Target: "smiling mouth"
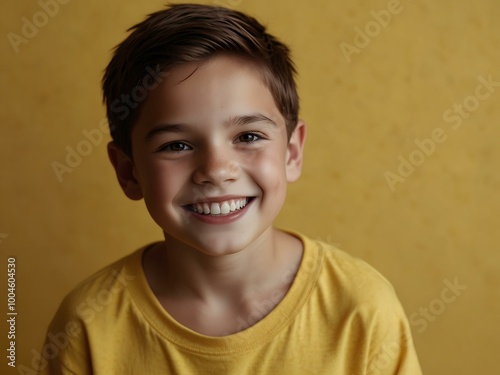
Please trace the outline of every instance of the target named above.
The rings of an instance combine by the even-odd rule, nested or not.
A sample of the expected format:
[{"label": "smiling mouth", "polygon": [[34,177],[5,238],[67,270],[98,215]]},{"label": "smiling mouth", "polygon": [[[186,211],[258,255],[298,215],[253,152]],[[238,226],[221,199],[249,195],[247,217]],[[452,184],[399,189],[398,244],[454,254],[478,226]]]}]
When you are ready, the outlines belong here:
[{"label": "smiling mouth", "polygon": [[244,198],[232,199],[219,202],[210,202],[196,203],[184,206],[184,207],[193,212],[204,215],[211,216],[222,216],[229,215],[238,211],[244,208],[255,197],[246,197]]}]

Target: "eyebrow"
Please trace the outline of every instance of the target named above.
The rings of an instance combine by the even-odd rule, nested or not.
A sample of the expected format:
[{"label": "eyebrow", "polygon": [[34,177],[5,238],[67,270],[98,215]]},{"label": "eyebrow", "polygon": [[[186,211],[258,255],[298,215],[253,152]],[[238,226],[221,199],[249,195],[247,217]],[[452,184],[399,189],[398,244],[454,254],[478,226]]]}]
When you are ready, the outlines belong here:
[{"label": "eyebrow", "polygon": [[[274,127],[278,127],[277,123],[265,115],[258,113],[248,115],[236,116],[230,117],[226,124],[232,124],[238,126],[244,126],[252,123],[259,122],[265,122]],[[188,125],[181,123],[176,124],[159,124],[149,131],[145,137],[145,140],[148,141],[155,137],[157,134],[166,133],[180,133],[185,132],[189,129]]]},{"label": "eyebrow", "polygon": [[230,118],[228,122],[231,124],[232,123],[238,126],[242,126],[257,122],[266,122],[274,127],[278,127],[278,126],[275,121],[274,121],[268,117],[260,113],[256,113],[254,114],[239,116],[234,116]]},{"label": "eyebrow", "polygon": [[185,124],[160,124],[149,131],[145,137],[145,140],[148,141],[155,137],[157,134],[166,133],[180,133],[186,131],[186,127],[187,128]]}]

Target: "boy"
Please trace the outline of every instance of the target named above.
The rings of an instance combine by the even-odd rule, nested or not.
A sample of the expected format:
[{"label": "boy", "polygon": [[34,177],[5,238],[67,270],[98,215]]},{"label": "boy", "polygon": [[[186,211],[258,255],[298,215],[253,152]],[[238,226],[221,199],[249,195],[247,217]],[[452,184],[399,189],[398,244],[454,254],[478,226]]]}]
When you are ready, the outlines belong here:
[{"label": "boy", "polygon": [[[175,5],[149,16],[119,45],[104,75],[103,88],[113,139],[107,149],[122,189],[131,200],[143,199],[152,217],[164,232],[165,241],[148,245],[92,276],[66,297],[50,327],[43,353],[47,358],[41,374],[347,374],[421,374],[407,321],[391,285],[368,265],[331,246],[298,234],[273,228],[273,223],[284,202],[287,184],[300,177],[306,125],[298,118],[298,99],[288,47],[271,37],[257,21],[243,14],[223,8],[198,5]],[[45,349],[58,342],[58,352]]]}]

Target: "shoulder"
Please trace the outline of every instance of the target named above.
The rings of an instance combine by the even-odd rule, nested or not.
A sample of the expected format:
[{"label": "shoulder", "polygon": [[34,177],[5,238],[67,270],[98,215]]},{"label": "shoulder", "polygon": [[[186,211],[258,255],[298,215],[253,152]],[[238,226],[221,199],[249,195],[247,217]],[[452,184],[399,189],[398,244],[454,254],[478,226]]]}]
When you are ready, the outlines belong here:
[{"label": "shoulder", "polygon": [[47,331],[47,336],[43,347],[40,368],[42,374],[62,373],[62,368],[64,373],[77,373],[70,370],[78,368],[78,373],[91,373],[91,346],[99,346],[102,338],[110,335],[111,323],[118,323],[126,318],[127,307],[133,303],[128,294],[128,285],[140,279],[141,261],[144,247],[100,270],[76,286],[62,301]]},{"label": "shoulder", "polygon": [[148,247],[145,246],[101,269],[77,285],[70,293],[66,295],[59,307],[52,325],[57,324],[58,321],[73,321],[86,325],[93,321],[97,314],[105,309],[111,310],[113,305],[119,303],[124,297],[129,283],[133,282],[136,278],[141,276],[137,272],[140,268],[143,250]]},{"label": "shoulder", "polygon": [[392,284],[379,272],[365,261],[350,254],[334,245],[300,235],[306,250],[319,259],[320,266],[318,274],[316,287],[319,293],[337,309],[340,307],[351,313],[354,311],[367,319],[371,319],[377,315],[401,319],[404,315],[401,305]]},{"label": "shoulder", "polygon": [[421,374],[409,324],[405,313],[393,287],[390,282],[368,263],[330,244],[305,238],[305,244],[322,259],[319,273],[316,283],[315,293],[311,301],[315,310],[334,331],[338,331],[343,338],[352,344],[356,353],[365,352],[365,366],[374,374],[390,373],[407,374]]},{"label": "shoulder", "polygon": [[365,299],[370,300],[374,296],[379,298],[390,299],[395,296],[395,292],[391,283],[378,271],[372,266],[365,261],[350,254],[345,251],[340,249],[333,245],[322,243],[317,244],[323,249],[324,255],[324,271],[327,276],[333,278],[336,282],[338,286],[356,296],[362,303]]}]

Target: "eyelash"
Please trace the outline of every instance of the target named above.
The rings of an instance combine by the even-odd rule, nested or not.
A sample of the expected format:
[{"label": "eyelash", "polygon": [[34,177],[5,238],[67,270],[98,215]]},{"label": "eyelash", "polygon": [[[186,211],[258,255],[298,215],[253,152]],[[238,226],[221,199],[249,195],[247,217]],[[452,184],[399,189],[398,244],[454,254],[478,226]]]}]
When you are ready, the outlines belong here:
[{"label": "eyelash", "polygon": [[[192,149],[192,147],[181,141],[174,141],[163,145],[159,147],[157,151],[160,152],[171,152],[178,153]],[[235,139],[239,140],[239,142],[247,144],[252,144],[259,141],[263,139],[262,135],[254,132],[247,132],[241,134]],[[173,150],[170,148],[174,145],[180,145],[184,146],[184,150]],[[241,140],[241,138],[245,136],[252,136],[253,138],[252,140],[246,141]]]},{"label": "eyelash", "polygon": [[[248,132],[241,134],[236,138],[238,139],[243,143],[252,144],[258,141],[263,139],[262,135],[254,132]],[[241,141],[241,138],[245,136],[251,136],[256,137],[252,140],[247,142],[244,141]]]},{"label": "eyelash", "polygon": [[[163,145],[159,147],[157,151],[160,152],[170,152],[179,153],[187,150],[185,149],[188,148],[192,148],[185,143],[181,141],[175,141]],[[182,150],[171,150],[171,147],[174,145],[182,145],[186,147]]]}]

